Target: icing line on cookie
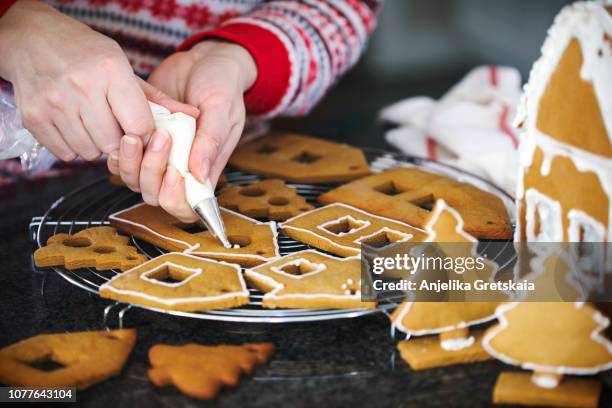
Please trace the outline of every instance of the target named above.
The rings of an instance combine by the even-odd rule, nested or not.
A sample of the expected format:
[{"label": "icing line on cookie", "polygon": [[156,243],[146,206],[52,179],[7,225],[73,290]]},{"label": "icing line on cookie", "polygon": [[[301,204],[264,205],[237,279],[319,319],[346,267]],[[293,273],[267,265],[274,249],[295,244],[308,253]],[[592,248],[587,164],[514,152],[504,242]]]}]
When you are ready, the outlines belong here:
[{"label": "icing line on cookie", "polygon": [[[341,203],[334,203],[303,213],[291,218],[280,224],[281,229],[291,229],[296,231],[300,231],[307,234],[326,241],[331,245],[337,248],[341,248],[351,252],[355,255],[359,255],[360,251],[358,248],[343,245],[332,240],[332,239],[316,233],[315,231],[299,227],[288,225],[289,223],[302,217],[314,214],[315,212],[322,211],[329,208],[339,207],[343,207],[351,211],[357,212],[369,217],[377,219],[419,231],[420,232],[426,232],[419,228],[412,226],[401,221],[395,220],[380,216],[368,213],[360,209]],[[341,218],[351,215],[349,214],[339,218]],[[406,233],[399,231],[401,235]],[[380,233],[380,230],[376,233]]]},{"label": "icing line on cookie", "polygon": [[[277,295],[277,293],[283,289],[285,285],[266,275],[260,273],[251,269],[246,269],[245,274],[253,279],[265,282],[274,289],[268,292],[264,295],[264,299],[272,299],[276,300],[297,298],[300,299],[312,299],[321,298],[345,300],[357,300],[361,301],[361,293],[356,291],[355,295],[338,295],[321,293],[307,294],[297,294]],[[333,260],[337,260],[343,262],[351,260],[360,260],[360,256],[354,256],[343,258],[335,257],[313,250],[298,251],[286,257],[303,256],[306,254],[316,254]],[[257,266],[256,269],[264,269],[270,264],[279,260],[275,260]],[[301,279],[298,276],[290,275],[291,279]],[[320,269],[317,273],[321,272],[326,269]],[[372,303],[370,302],[362,302],[363,303]],[[293,261],[289,261],[286,265]],[[306,259],[309,262],[315,263]],[[287,275],[285,272],[283,275]]]},{"label": "icing line on cookie", "polygon": [[163,239],[174,242],[186,247],[183,252],[187,254],[208,255],[224,255],[239,258],[253,258],[266,261],[277,259],[280,255],[277,239],[278,232],[274,222],[263,222],[250,218],[226,208],[220,208],[222,210],[247,220],[257,225],[268,225],[272,233],[272,240],[274,248],[274,257],[265,257],[260,255],[229,252],[220,252],[206,251],[194,252],[194,250],[200,247],[200,242],[192,245],[184,241],[164,235],[143,224],[122,218],[118,215],[147,204],[142,202],[109,215],[109,219],[130,224],[138,228],[143,229]]},{"label": "icing line on cookie", "polygon": [[[553,366],[543,365],[532,362],[526,362],[522,363],[496,350],[490,345],[490,341],[499,333],[509,327],[509,323],[504,314],[506,312],[518,306],[522,302],[510,302],[497,307],[496,312],[496,316],[499,321],[498,325],[493,327],[487,331],[482,341],[483,348],[491,355],[497,359],[507,364],[517,366],[527,370],[552,373],[564,374],[587,375],[595,374],[612,368],[612,343],[604,337],[601,333],[610,323],[609,319],[595,309],[592,318],[598,325],[591,333],[591,339],[596,342],[602,344],[611,356],[610,362],[598,366],[587,368],[583,368],[560,366]],[[573,302],[577,310],[585,306],[585,302]]]},{"label": "icing line on cookie", "polygon": [[[232,263],[207,259],[191,255],[178,252],[171,252],[150,260],[147,262],[115,276],[107,282],[100,286],[99,291],[105,289],[118,294],[129,295],[156,302],[166,305],[171,305],[192,302],[209,302],[243,296],[249,297],[249,292],[246,283],[242,274],[240,266]],[[241,287],[240,291],[205,297],[179,298],[168,299],[155,296],[142,292],[130,290],[120,289],[111,286],[112,282],[124,275],[130,273],[138,268],[142,268],[148,264],[161,258],[174,256],[185,257],[189,257],[203,263],[207,263],[220,264],[232,267],[236,272],[237,277]],[[158,281],[153,284],[161,283]]]},{"label": "icing line on cookie", "polygon": [[405,327],[403,323],[404,319],[411,309],[414,302],[405,302],[398,307],[401,308],[397,318],[393,319],[392,324],[394,327],[410,336],[420,336],[438,334],[458,329],[465,328],[487,322],[492,320],[496,317],[495,313],[485,317],[478,319],[460,322],[455,325],[451,325],[435,328],[431,328],[416,330],[411,330]]}]

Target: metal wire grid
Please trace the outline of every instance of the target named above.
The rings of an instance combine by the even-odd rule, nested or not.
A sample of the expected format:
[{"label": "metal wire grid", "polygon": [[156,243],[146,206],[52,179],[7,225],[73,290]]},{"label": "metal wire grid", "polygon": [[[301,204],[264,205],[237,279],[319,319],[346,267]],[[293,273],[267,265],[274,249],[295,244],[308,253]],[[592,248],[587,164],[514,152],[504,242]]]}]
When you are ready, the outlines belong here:
[{"label": "metal wire grid", "polygon": [[[59,233],[74,233],[82,229],[96,226],[109,225],[108,216],[112,213],[140,202],[140,196],[123,187],[110,184],[106,176],[97,179],[57,200],[42,217],[34,217],[30,225],[32,237],[39,247],[45,244],[48,238]],[[256,323],[282,323],[316,321],[355,317],[378,312],[386,312],[396,307],[396,303],[384,301],[375,309],[285,309],[279,310],[265,309],[261,307],[263,292],[250,288],[250,304],[238,308],[200,312],[191,312],[169,311],[143,306],[134,306],[172,315],[210,320]],[[511,216],[513,212],[513,200],[508,194],[484,180],[455,168],[425,159],[394,154],[372,149],[364,149],[372,170],[377,172],[400,166],[416,167],[448,176],[457,180],[470,183],[500,196],[509,210]],[[54,266],[53,270],[73,285],[97,295],[99,286],[121,272],[117,270],[99,271],[93,268],[70,270]],[[289,184],[310,202],[315,204],[317,196],[331,189],[333,185]],[[310,247],[278,232],[278,242],[281,255],[287,255]],[[160,248],[132,236],[130,243],[149,258],[154,258],[166,252]],[[248,174],[238,171],[229,170],[225,173],[229,184],[244,185],[259,180],[259,176]],[[504,251],[495,246],[496,253],[487,253],[489,243],[482,243],[478,250],[494,261],[506,257],[500,264],[500,271],[511,264],[515,259],[504,256]],[[121,305],[118,301],[107,307],[104,312],[104,321],[106,322],[112,309]],[[119,326],[122,326],[123,316],[133,305],[123,306],[118,315]],[[511,246],[511,242],[507,242],[504,247]]]}]

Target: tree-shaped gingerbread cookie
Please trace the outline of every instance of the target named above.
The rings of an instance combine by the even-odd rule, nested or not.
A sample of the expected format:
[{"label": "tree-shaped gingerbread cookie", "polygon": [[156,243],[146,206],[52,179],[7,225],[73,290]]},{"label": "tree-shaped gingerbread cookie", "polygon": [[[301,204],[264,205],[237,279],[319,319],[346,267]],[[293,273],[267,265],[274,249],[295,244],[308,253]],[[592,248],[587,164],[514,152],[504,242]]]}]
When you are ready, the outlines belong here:
[{"label": "tree-shaped gingerbread cookie", "polygon": [[[395,328],[407,334],[408,340],[398,343],[398,349],[403,359],[415,370],[455,364],[487,360],[491,358],[481,346],[482,333],[470,334],[469,330],[470,326],[486,322],[495,318],[495,309],[500,303],[496,301],[464,301],[439,302],[429,301],[404,301],[392,314],[392,323]],[[439,243],[439,250],[445,251],[447,256],[454,257],[476,256],[477,240],[464,231],[461,216],[442,200],[437,200],[425,228],[429,235],[428,241]],[[489,276],[480,278],[489,279],[496,270],[496,264],[486,260],[484,270]],[[410,338],[416,336],[435,335],[438,337],[429,336],[417,339]],[[470,280],[474,278],[463,276]]]},{"label": "tree-shaped gingerbread cookie", "polygon": [[603,332],[609,325],[609,321],[593,304],[580,302],[514,302],[504,304],[497,309],[499,323],[486,331],[483,341],[483,347],[494,357],[508,364],[519,366],[533,373],[510,372],[500,374],[494,392],[494,402],[501,403],[571,407],[597,407],[601,385],[599,381],[588,379],[564,378],[565,374],[578,375],[590,375],[612,368],[612,342],[606,338]]}]

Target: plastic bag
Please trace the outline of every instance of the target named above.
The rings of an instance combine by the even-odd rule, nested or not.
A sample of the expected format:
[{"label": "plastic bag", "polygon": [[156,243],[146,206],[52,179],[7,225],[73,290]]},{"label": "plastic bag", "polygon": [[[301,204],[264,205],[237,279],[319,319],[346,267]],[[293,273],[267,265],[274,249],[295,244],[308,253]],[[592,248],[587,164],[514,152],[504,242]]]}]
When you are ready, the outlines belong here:
[{"label": "plastic bag", "polygon": [[39,173],[47,170],[55,163],[56,159],[47,149],[38,143],[28,130],[23,127],[20,116],[13,97],[7,92],[0,91],[0,160],[4,160],[12,158],[20,158],[22,168],[27,176],[33,176]]}]

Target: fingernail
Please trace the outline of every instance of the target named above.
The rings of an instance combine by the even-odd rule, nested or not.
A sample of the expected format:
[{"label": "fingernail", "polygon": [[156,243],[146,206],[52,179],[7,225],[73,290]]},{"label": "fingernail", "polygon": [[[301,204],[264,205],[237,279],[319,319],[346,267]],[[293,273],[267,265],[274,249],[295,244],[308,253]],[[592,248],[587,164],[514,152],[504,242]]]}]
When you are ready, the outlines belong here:
[{"label": "fingernail", "polygon": [[209,163],[208,159],[204,159],[202,162],[200,170],[201,181],[204,182],[205,182],[208,176],[209,170]]},{"label": "fingernail", "polygon": [[137,151],[137,144],[138,142],[136,138],[131,136],[125,135],[122,139],[123,155],[127,158],[131,158],[135,156]]},{"label": "fingernail", "polygon": [[178,174],[177,170],[170,166],[167,171],[166,170],[164,184],[168,187],[173,187],[177,184],[178,180]]},{"label": "fingernail", "polygon": [[114,162],[118,162],[119,158],[117,154],[113,152],[109,156],[110,160]]},{"label": "fingernail", "polygon": [[153,135],[152,140],[150,146],[151,151],[153,152],[157,152],[161,151],[164,147],[168,138],[168,136],[167,132],[162,130],[157,130]]}]

